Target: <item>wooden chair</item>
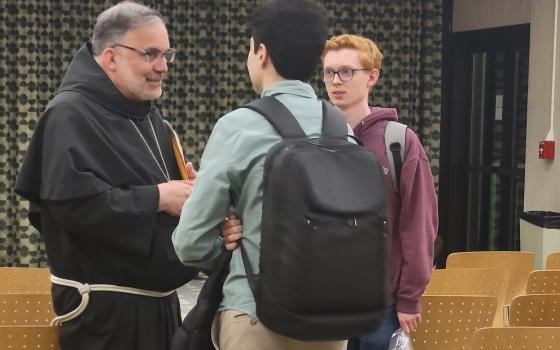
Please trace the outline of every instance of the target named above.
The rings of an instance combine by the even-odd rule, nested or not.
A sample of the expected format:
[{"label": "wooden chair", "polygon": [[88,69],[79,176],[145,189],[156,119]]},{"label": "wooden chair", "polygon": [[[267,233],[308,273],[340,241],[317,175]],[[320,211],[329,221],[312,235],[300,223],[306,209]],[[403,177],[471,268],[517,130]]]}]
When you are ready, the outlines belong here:
[{"label": "wooden chair", "polygon": [[552,253],[547,256],[546,262],[545,269],[549,270],[556,269],[560,269],[560,252],[555,252],[557,253]]},{"label": "wooden chair", "polygon": [[51,320],[57,316],[55,315],[50,294],[0,294],[0,326],[26,326],[49,325]]},{"label": "wooden chair", "polygon": [[443,350],[466,349],[473,333],[477,329],[491,326],[495,315],[497,303],[496,297],[490,296],[458,296],[426,295],[421,298],[422,306],[422,322],[418,329],[411,333],[414,350],[432,350],[436,349]]},{"label": "wooden chair", "polygon": [[508,282],[508,271],[504,269],[486,268],[474,268],[458,269],[437,269],[432,271],[432,275],[430,281],[425,290],[424,295],[487,295],[497,297],[497,307],[493,325],[497,327],[503,326],[503,308]]},{"label": "wooden chair", "polygon": [[5,350],[35,349],[48,350],[60,350],[59,339],[59,331],[60,327],[42,326],[2,326],[0,329],[0,349]]},{"label": "wooden chair", "polygon": [[509,274],[509,285],[505,297],[505,304],[510,304],[511,300],[516,296],[525,294],[528,275],[533,270],[535,253],[529,252],[506,251],[480,251],[476,252],[464,252],[452,253],[447,257],[446,268],[502,268],[508,270]]},{"label": "wooden chair", "polygon": [[50,272],[48,268],[7,267],[0,267],[0,293],[37,293],[42,294],[51,292]]},{"label": "wooden chair", "polygon": [[560,270],[537,270],[530,273],[528,279],[526,291],[527,294],[549,294],[560,293]]},{"label": "wooden chair", "polygon": [[504,328],[483,328],[476,331],[473,336],[471,341],[470,350],[531,350],[535,349],[550,350],[560,349],[560,328],[552,327],[508,327]]},{"label": "wooden chair", "polygon": [[509,317],[509,326],[530,327],[560,327],[560,294],[539,294],[537,295],[529,295],[517,296],[512,300]]}]

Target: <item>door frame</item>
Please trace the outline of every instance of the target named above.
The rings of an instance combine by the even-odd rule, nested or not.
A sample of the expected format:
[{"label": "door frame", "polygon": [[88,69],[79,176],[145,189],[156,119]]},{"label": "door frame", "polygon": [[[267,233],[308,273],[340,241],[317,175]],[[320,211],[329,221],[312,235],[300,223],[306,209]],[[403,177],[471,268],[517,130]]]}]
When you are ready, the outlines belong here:
[{"label": "door frame", "polygon": [[[467,232],[468,220],[468,195],[469,173],[463,169],[464,161],[468,159],[469,153],[468,149],[470,124],[470,110],[460,106],[468,106],[472,95],[469,89],[472,73],[469,53],[476,49],[482,49],[495,42],[504,38],[512,38],[520,42],[529,42],[529,24],[453,33],[451,31],[452,1],[444,1],[443,61],[442,74],[442,108],[440,158],[439,205],[440,211],[440,226],[439,233],[443,240],[444,244],[443,250],[438,259],[438,266],[443,266],[447,255],[452,252],[459,251],[475,250],[478,245],[475,241],[476,237],[469,237]],[[504,101],[504,108],[510,108],[515,105],[510,99],[517,98],[510,93]],[[510,230],[513,223],[504,223],[500,230]],[[507,63],[505,69],[511,74],[515,66]],[[494,107],[494,101],[486,101],[486,109]],[[515,109],[508,111],[504,109],[504,113],[516,113]],[[511,145],[503,145],[510,148],[503,151],[511,153]],[[499,242],[503,245],[511,246],[511,242]],[[516,87],[505,86],[505,89],[515,89]]]}]

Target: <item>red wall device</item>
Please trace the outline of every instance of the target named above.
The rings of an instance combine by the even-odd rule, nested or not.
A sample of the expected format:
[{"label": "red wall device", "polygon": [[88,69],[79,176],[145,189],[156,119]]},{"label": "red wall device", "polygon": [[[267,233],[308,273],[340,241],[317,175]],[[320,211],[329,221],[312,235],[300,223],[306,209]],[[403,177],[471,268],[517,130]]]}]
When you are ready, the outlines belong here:
[{"label": "red wall device", "polygon": [[544,140],[546,141],[541,141],[539,145],[539,159],[543,159],[552,160],[554,159],[555,149],[555,141],[548,141]]}]

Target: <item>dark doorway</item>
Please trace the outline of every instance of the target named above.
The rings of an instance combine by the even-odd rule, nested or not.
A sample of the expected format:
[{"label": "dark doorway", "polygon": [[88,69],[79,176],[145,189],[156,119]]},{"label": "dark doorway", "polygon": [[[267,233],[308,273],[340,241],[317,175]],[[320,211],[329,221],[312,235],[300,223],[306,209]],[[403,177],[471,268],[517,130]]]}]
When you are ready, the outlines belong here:
[{"label": "dark doorway", "polygon": [[529,56],[529,24],[495,29],[465,32],[451,34],[448,41],[449,46],[446,57],[448,61],[445,77],[448,91],[444,92],[445,106],[442,118],[442,158],[440,196],[440,233],[446,243],[444,252],[484,250],[519,250],[519,215],[523,207],[526,120]]}]

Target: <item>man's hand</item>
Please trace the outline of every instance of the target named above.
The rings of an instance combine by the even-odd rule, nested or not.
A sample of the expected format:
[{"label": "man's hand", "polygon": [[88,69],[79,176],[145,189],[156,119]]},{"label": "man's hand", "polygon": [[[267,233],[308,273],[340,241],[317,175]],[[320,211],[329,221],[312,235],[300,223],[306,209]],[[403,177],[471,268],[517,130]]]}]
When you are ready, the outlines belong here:
[{"label": "man's hand", "polygon": [[191,195],[194,184],[194,180],[173,180],[166,183],[162,183],[158,185],[159,193],[159,204],[158,209],[174,217],[179,217],[185,201]]},{"label": "man's hand", "polygon": [[195,171],[194,166],[192,162],[187,162],[185,165],[187,172],[187,173],[189,180],[194,180],[196,179],[198,174],[196,170]]},{"label": "man's hand", "polygon": [[242,238],[242,228],[241,222],[234,214],[230,214],[226,220],[222,223],[221,228],[221,234],[224,240],[226,249],[232,251],[237,248],[238,242],[236,242]]},{"label": "man's hand", "polygon": [[397,314],[401,329],[407,334],[409,334],[416,329],[420,325],[421,321],[421,315],[420,313],[416,314],[409,314],[398,312],[397,313]]}]

